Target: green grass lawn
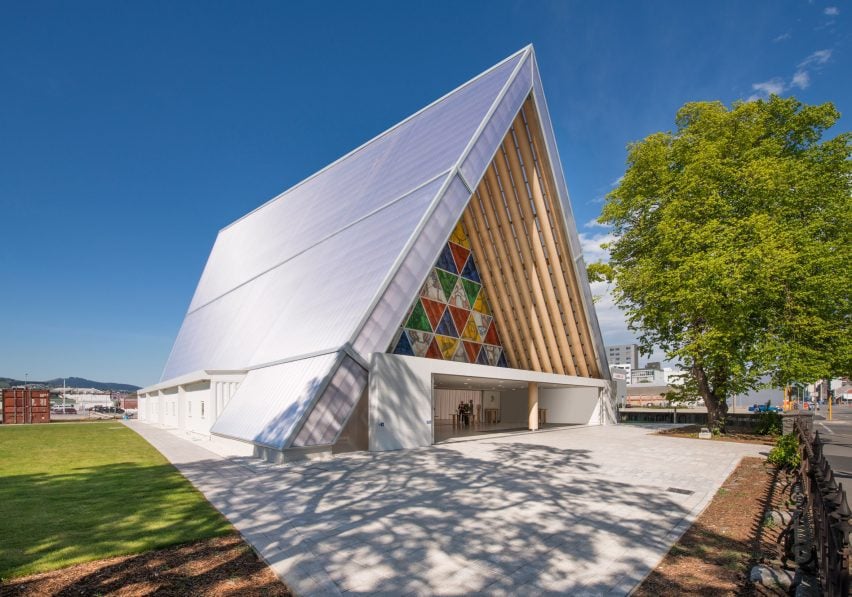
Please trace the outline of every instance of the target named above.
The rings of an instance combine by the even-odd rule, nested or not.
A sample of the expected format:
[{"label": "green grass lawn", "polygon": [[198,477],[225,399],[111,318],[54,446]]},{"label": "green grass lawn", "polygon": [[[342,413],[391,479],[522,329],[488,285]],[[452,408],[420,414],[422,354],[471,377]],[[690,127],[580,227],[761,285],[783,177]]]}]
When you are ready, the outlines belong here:
[{"label": "green grass lawn", "polygon": [[115,421],[96,423],[33,425],[0,425],[0,579],[26,575],[117,555],[143,552],[155,548],[228,533],[233,527],[177,471],[164,457],[136,433]]}]

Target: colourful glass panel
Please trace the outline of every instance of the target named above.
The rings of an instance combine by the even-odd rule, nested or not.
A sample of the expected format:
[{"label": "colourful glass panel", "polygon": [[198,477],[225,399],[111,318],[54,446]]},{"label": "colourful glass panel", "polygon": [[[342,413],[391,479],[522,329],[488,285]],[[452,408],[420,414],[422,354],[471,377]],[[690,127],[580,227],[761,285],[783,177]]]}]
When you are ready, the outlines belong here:
[{"label": "colourful glass panel", "polygon": [[505,351],[501,349],[501,353],[497,363],[497,366],[507,368],[509,367],[508,363],[505,356]]},{"label": "colourful glass panel", "polygon": [[429,346],[425,355],[426,358],[429,358],[441,360],[443,359],[442,354],[434,337]]},{"label": "colourful glass panel", "polygon": [[443,289],[435,269],[430,271],[430,272],[420,292],[420,296],[444,303],[447,301],[447,296]]},{"label": "colourful glass panel", "polygon": [[475,265],[473,255],[471,255],[464,266],[461,273],[462,277],[473,281],[477,283],[481,284],[481,280],[477,269]]},{"label": "colourful glass panel", "polygon": [[459,334],[455,326],[449,310],[446,310],[438,325],[435,329],[436,333],[446,336],[454,337],[458,338]]},{"label": "colourful glass panel", "polygon": [[410,344],[414,352],[414,356],[423,357],[425,356],[433,338],[433,334],[426,332],[411,330],[407,330],[406,332],[409,337]]},{"label": "colourful glass panel", "polygon": [[452,274],[440,269],[435,269],[434,271],[439,279],[444,295],[442,302],[447,302],[457,282],[458,276]]},{"label": "colourful glass panel", "polygon": [[470,312],[468,310],[459,308],[452,305],[450,305],[449,310],[452,316],[455,325],[457,330],[463,330],[465,326]]},{"label": "colourful glass panel", "polygon": [[433,330],[437,326],[446,307],[445,303],[439,302],[425,298],[421,298],[420,303],[421,301]]},{"label": "colourful glass panel", "polygon": [[462,342],[459,342],[457,349],[451,360],[453,361],[466,363],[468,362],[467,355]]},{"label": "colourful glass panel", "polygon": [[491,315],[490,309],[483,292],[481,292],[473,305],[473,309],[478,312],[483,313],[487,315]]},{"label": "colourful glass panel", "polygon": [[477,364],[485,365],[489,365],[487,352],[483,349],[480,349],[480,351],[476,361]]},{"label": "colourful glass panel", "polygon": [[435,338],[439,349],[445,361],[446,360],[451,360],[457,349],[459,341],[458,339],[440,335],[436,335]]},{"label": "colourful glass panel", "polygon": [[467,355],[468,362],[473,363],[477,363],[477,357],[480,351],[481,345],[476,343],[467,341],[463,341],[463,345]]},{"label": "colourful glass panel", "polygon": [[462,278],[461,281],[468,299],[470,305],[474,304],[477,297],[480,291],[481,285],[473,281]]},{"label": "colourful glass panel", "polygon": [[405,323],[391,344],[393,353],[422,357],[490,365],[501,364],[506,367],[506,362],[487,299],[464,226],[459,221],[419,291],[419,295],[404,318]]},{"label": "colourful glass panel", "polygon": [[419,299],[405,325],[406,328],[429,332],[433,331],[428,319],[427,315]]},{"label": "colourful glass panel", "polygon": [[500,347],[488,345],[484,345],[482,350],[487,353],[488,361],[489,365],[496,366],[499,360],[500,354],[502,350]]},{"label": "colourful glass panel", "polygon": [[480,336],[475,322],[472,317],[470,317],[464,329],[462,334],[462,338],[476,342],[483,342]]},{"label": "colourful glass panel", "polygon": [[469,249],[471,247],[466,233],[461,222],[459,222],[456,226],[452,233],[450,237],[450,241]]},{"label": "colourful glass panel", "polygon": [[451,242],[448,245],[452,254],[456,268],[456,272],[461,272],[470,253],[470,250],[464,247]]},{"label": "colourful glass panel", "polygon": [[500,343],[496,328],[496,324],[492,321],[490,326],[488,330],[483,339],[483,342],[487,344],[500,345]]},{"label": "colourful glass panel", "polygon": [[454,274],[458,274],[458,269],[453,258],[453,254],[450,249],[450,245],[448,243],[444,248],[438,259],[435,267],[439,268]]},{"label": "colourful glass panel", "polygon": [[485,315],[476,311],[471,311],[471,320],[475,323],[480,337],[484,338],[490,326],[492,319],[492,317],[488,315]]},{"label": "colourful glass panel", "polygon": [[407,335],[403,330],[403,333],[401,334],[394,350],[394,354],[401,355],[414,356],[414,352],[411,345]]},{"label": "colourful glass panel", "polygon": [[459,279],[449,297],[449,304],[458,308],[470,310],[470,303],[463,284],[464,280],[463,279]]}]

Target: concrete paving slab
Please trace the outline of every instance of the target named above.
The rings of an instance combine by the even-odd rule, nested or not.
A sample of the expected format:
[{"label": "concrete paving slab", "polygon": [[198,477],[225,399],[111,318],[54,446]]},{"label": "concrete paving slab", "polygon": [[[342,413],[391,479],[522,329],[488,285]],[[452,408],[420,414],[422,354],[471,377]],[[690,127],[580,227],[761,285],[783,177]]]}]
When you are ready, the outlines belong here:
[{"label": "concrete paving slab", "polygon": [[330,461],[270,465],[245,456],[228,456],[153,425],[130,420],[127,424],[159,449],[235,526],[297,595],[372,594],[628,594],[656,565],[707,504],[742,457],[765,455],[766,446],[654,436],[648,429],[632,426],[571,428],[460,442],[401,452],[342,455]]}]

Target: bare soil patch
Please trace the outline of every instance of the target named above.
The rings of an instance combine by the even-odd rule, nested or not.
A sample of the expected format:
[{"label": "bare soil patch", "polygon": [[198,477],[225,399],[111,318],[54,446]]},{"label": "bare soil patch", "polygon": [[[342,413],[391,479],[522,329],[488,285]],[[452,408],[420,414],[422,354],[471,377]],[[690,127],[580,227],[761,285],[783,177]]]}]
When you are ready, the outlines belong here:
[{"label": "bare soil patch", "polygon": [[[774,446],[776,437],[765,435],[759,435],[747,430],[738,429],[734,428],[729,430],[726,434],[711,437],[711,439],[703,441],[717,441],[760,444],[770,446]],[[701,427],[697,425],[686,426],[658,431],[657,434],[673,437],[699,439],[698,435],[700,431]]]},{"label": "bare soil patch", "polygon": [[660,595],[787,595],[783,589],[754,586],[749,579],[749,571],[758,563],[777,563],[783,553],[783,527],[764,523],[765,510],[782,509],[790,494],[786,476],[760,458],[745,458],[725,482],[709,505],[653,572],[647,577],[633,595],[643,597],[656,597]]},{"label": "bare soil patch", "polygon": [[137,555],[111,558],[73,566],[63,569],[12,580],[0,585],[0,594],[4,597],[16,596],[103,595],[130,597],[146,595],[171,596],[203,595],[208,596],[265,596],[282,597],[292,595],[266,564],[262,562],[237,533]]}]

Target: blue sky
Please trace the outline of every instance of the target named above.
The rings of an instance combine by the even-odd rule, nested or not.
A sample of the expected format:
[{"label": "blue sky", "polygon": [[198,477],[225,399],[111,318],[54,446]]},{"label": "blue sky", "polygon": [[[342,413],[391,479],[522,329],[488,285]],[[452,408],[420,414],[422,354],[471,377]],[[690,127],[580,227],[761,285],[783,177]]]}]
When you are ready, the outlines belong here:
[{"label": "blue sky", "polygon": [[[530,42],[535,45],[576,217],[588,256],[595,260],[607,230],[588,224],[598,215],[603,197],[624,170],[626,143],[672,127],[675,110],[687,101],[745,99],[775,91],[813,104],[831,100],[845,115],[838,128],[848,131],[852,94],[849,2],[751,2],[308,2],[162,2],[4,3],[0,13],[0,376],[48,378],[74,375],[144,385],[157,381],[218,229]],[[607,342],[622,342],[630,337],[603,287],[594,290],[603,295],[598,307]]]}]

